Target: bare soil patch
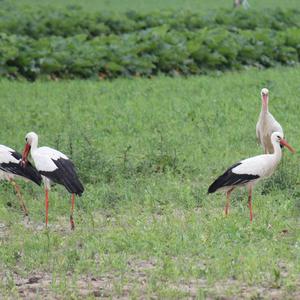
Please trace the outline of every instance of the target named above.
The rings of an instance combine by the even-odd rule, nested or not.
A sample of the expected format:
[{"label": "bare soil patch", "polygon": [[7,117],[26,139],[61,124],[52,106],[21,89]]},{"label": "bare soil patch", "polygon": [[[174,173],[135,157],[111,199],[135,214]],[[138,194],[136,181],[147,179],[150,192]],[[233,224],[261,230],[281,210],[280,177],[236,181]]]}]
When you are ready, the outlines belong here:
[{"label": "bare soil patch", "polygon": [[[67,288],[57,288],[60,284],[59,280],[54,278],[48,273],[36,272],[25,278],[16,273],[13,274],[14,292],[8,299],[15,299],[16,294],[22,299],[64,299],[73,295],[83,299],[87,298],[112,299],[130,299],[134,289],[140,299],[145,299],[149,297],[147,290],[149,282],[149,273],[158,266],[155,260],[130,260],[128,263],[127,281],[116,291],[116,283],[121,282],[121,276],[113,273],[97,277],[89,275],[82,275],[75,280],[71,273],[67,274],[64,284]],[[225,300],[244,299],[272,299],[276,300],[285,299],[300,299],[300,281],[297,288],[294,292],[288,293],[284,290],[266,285],[254,286],[250,286],[233,279],[218,282],[213,286],[209,286],[205,279],[194,279],[187,281],[183,280],[175,284],[173,283],[164,282],[165,287],[176,292],[180,295],[184,293],[187,299],[195,299],[201,294],[205,296],[205,299],[221,299]],[[154,292],[151,299],[158,299]],[[2,284],[6,285],[5,279]],[[4,275],[0,277],[6,278]]]}]

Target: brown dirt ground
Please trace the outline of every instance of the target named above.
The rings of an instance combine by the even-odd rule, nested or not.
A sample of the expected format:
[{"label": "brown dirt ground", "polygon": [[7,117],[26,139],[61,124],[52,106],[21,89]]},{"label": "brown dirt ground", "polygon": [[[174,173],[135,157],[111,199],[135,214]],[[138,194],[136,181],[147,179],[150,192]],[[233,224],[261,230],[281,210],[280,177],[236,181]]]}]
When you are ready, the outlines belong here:
[{"label": "brown dirt ground", "polygon": [[[51,274],[39,272],[34,273],[26,278],[14,273],[13,278],[15,286],[14,291],[14,295],[7,297],[14,300],[17,294],[20,299],[65,299],[66,295],[70,300],[70,295],[74,295],[74,299],[96,298],[101,299],[130,299],[134,287],[136,296],[138,286],[138,299],[149,299],[149,294],[146,294],[146,290],[149,283],[147,272],[156,267],[155,261],[137,260],[128,263],[129,271],[127,275],[129,279],[127,283],[120,288],[118,294],[115,293],[115,283],[121,280],[119,276],[112,274],[108,274],[100,277],[86,276],[79,277],[75,282],[72,278],[72,274],[68,274],[66,279],[68,288],[74,286],[74,293],[69,289],[64,296],[61,293],[62,288],[57,293],[53,287]],[[209,287],[205,279],[195,279],[188,282],[182,281],[176,284],[172,284],[164,283],[168,288],[175,291],[181,292],[179,295],[183,292],[187,295],[184,299],[196,299],[200,289],[204,291],[205,299],[220,299],[224,300],[247,299],[271,299],[275,300],[288,299],[300,299],[300,282],[297,290],[288,294],[283,289],[264,286],[248,286],[233,279],[217,283],[213,287]],[[157,295],[151,295],[150,299],[158,299]],[[235,295],[232,297],[232,291],[236,291]],[[229,289],[231,292],[229,296]],[[0,277],[5,278],[5,276]]]}]

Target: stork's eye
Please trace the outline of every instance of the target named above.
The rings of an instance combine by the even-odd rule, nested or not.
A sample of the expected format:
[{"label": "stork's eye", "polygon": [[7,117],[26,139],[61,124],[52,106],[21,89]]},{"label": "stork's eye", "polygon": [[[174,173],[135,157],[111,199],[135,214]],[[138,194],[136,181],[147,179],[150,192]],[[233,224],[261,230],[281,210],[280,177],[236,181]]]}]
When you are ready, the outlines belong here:
[{"label": "stork's eye", "polygon": [[25,139],[26,143],[28,139],[27,140],[27,136]]},{"label": "stork's eye", "polygon": [[282,138],[279,136],[276,137],[280,140]]}]

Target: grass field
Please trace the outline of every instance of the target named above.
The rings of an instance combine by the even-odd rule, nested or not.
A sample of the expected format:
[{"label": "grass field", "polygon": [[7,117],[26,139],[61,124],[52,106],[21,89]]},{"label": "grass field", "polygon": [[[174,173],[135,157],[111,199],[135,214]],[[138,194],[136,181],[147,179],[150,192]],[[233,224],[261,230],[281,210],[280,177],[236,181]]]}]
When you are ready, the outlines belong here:
[{"label": "grass field", "polygon": [[[212,9],[229,8],[233,8],[233,0],[213,0],[209,1],[205,0],[166,0],[162,1],[156,0],[145,1],[141,0],[88,0],[83,3],[79,0],[54,0],[50,1],[46,0],[24,0],[20,1],[16,0],[5,1],[15,4],[13,5],[29,5],[33,7],[38,7],[41,5],[50,5],[60,7],[68,5],[83,5],[84,9],[92,11],[97,10],[110,10],[118,12],[121,12],[129,10],[146,11],[144,12],[165,9],[177,9],[198,10],[202,10],[205,12]],[[279,7],[284,8],[299,8],[299,0],[248,0],[251,8],[256,9],[267,9]]]},{"label": "grass field", "polygon": [[234,193],[229,217],[225,218],[223,212],[225,201],[223,194],[206,195],[208,186],[226,167],[240,159],[262,153],[255,140],[255,126],[260,108],[260,89],[265,86],[270,89],[270,109],[283,126],[288,140],[296,149],[300,149],[298,126],[300,68],[281,68],[267,71],[250,70],[244,73],[229,73],[222,75],[185,78],[122,79],[111,82],[79,81],[37,82],[33,83],[0,81],[0,117],[2,121],[1,142],[22,151],[25,133],[35,130],[40,136],[40,144],[55,147],[72,157],[86,186],[84,196],[77,200],[75,216],[76,231],[70,232],[68,220],[70,204],[69,196],[62,187],[54,187],[50,195],[50,228],[44,229],[44,200],[43,189],[30,183],[21,183],[31,218],[29,225],[24,220],[12,188],[8,183],[1,183],[0,196],[0,271],[2,279],[0,289],[1,298],[56,296],[75,299],[101,297],[178,299],[193,296],[199,299],[237,296],[252,299],[294,299],[300,296],[300,252],[299,219],[300,215],[299,154],[292,155],[286,151],[279,169],[271,179],[258,185],[254,193],[254,222],[250,225],[246,195],[242,190]]}]

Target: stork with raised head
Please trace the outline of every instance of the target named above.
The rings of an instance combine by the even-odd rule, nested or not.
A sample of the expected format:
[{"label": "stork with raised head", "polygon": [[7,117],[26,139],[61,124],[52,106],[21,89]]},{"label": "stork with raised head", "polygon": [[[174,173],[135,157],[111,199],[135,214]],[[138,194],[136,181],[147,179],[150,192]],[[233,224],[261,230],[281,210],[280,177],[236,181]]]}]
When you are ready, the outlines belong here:
[{"label": "stork with raised head", "polygon": [[33,132],[29,132],[25,138],[26,144],[22,156],[22,165],[27,165],[27,158],[30,152],[35,165],[40,174],[42,175],[45,187],[45,200],[46,214],[45,218],[46,226],[47,228],[48,222],[49,192],[52,182],[63,185],[71,195],[71,202],[70,219],[71,229],[74,230],[75,226],[73,218],[73,214],[75,202],[75,195],[81,196],[84,191],[84,188],[78,177],[73,163],[66,155],[52,148],[46,147],[38,147],[38,135]]},{"label": "stork with raised head", "polygon": [[259,142],[262,146],[264,149],[265,154],[269,154],[274,152],[274,151],[271,140],[271,136],[273,132],[279,132],[284,136],[282,127],[281,126],[269,111],[268,107],[269,97],[269,93],[268,89],[264,88],[261,91],[262,106],[258,121],[256,127],[256,135]]},{"label": "stork with raised head", "polygon": [[293,153],[296,151],[284,140],[282,132],[274,132],[271,136],[271,141],[274,148],[274,153],[255,156],[238,162],[230,167],[209,186],[208,193],[213,193],[217,191],[226,191],[226,198],[225,215],[228,214],[230,199],[230,195],[233,190],[238,187],[247,187],[249,192],[248,199],[248,204],[250,211],[250,221],[252,222],[253,217],[252,212],[252,191],[255,184],[259,181],[272,175],[281,159],[282,153],[280,145],[285,146]]},{"label": "stork with raised head", "polygon": [[22,160],[22,155],[16,151],[4,145],[0,145],[0,180],[7,180],[11,182],[15,189],[19,200],[21,208],[24,212],[25,216],[28,216],[28,211],[26,207],[21,193],[20,188],[14,179],[17,178],[22,178],[26,180],[30,180],[37,184],[41,186],[42,178],[38,171],[32,166],[29,161],[25,168],[20,166],[21,158]]}]

